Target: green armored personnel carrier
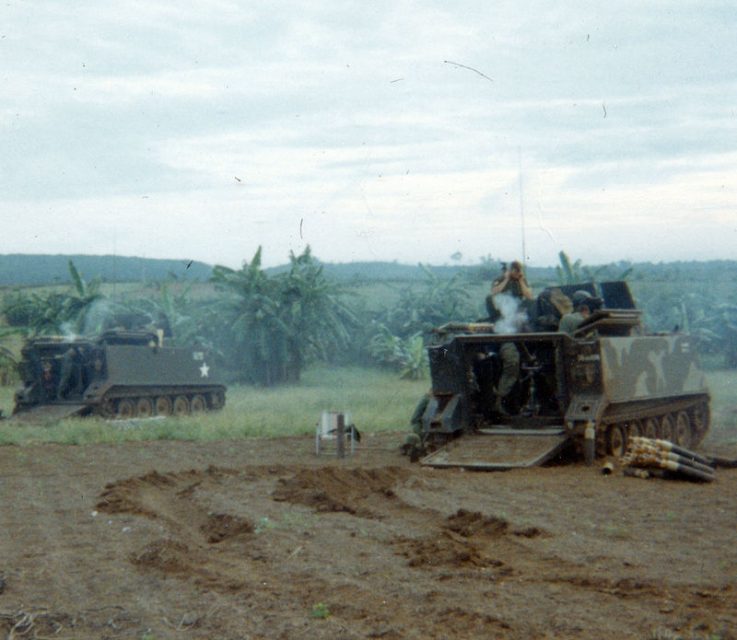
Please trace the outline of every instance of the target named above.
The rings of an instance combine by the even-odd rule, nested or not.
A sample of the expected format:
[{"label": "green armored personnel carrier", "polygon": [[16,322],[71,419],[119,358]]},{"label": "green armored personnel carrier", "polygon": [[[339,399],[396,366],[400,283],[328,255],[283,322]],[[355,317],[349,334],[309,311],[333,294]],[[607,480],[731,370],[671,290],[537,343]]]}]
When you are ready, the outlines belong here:
[{"label": "green armored personnel carrier", "polygon": [[216,367],[203,349],[167,346],[162,335],[148,331],[111,330],[94,337],[70,339],[58,336],[34,338],[27,341],[22,350],[21,372],[23,385],[16,393],[12,419],[43,422],[74,415],[98,415],[110,418],[145,418],[157,415],[183,415],[222,408],[225,401],[225,387],[218,379]]},{"label": "green armored personnel carrier", "polygon": [[[433,387],[419,409],[423,450],[431,452],[422,460],[424,464],[485,469],[503,469],[544,463],[567,446],[574,446],[591,464],[595,456],[622,456],[631,437],[663,438],[688,449],[697,446],[710,427],[709,395],[697,356],[695,339],[683,333],[647,334],[625,281],[557,287],[543,292],[523,310],[527,327],[521,333],[498,333],[503,323],[448,324],[435,330],[433,343],[428,349]],[[556,330],[560,316],[550,303],[551,292],[569,298],[582,289],[598,299],[600,305],[571,336]],[[513,388],[500,405],[497,392],[504,367],[504,353],[518,353],[518,367]]]}]

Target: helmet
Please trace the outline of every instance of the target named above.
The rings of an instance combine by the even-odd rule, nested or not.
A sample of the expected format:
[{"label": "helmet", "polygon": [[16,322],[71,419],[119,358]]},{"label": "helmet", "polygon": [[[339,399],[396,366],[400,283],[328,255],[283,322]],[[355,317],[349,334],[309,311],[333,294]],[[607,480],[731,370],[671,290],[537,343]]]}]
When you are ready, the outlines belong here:
[{"label": "helmet", "polygon": [[594,300],[594,298],[588,291],[584,290],[577,290],[572,294],[571,299],[574,309],[576,309],[583,305],[591,304]]},{"label": "helmet", "polygon": [[593,295],[585,290],[577,290],[571,295],[571,300],[574,310],[579,308],[584,305],[588,307],[591,312],[598,310],[602,307],[602,299]]}]

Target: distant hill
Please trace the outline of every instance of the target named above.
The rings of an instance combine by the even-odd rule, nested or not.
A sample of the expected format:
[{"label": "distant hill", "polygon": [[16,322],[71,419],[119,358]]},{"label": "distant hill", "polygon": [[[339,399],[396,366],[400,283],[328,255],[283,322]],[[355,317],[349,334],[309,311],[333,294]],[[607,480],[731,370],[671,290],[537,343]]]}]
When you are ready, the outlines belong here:
[{"label": "distant hill", "polygon": [[[30,286],[70,283],[68,263],[71,259],[86,281],[98,278],[105,282],[157,282],[175,279],[189,282],[208,281],[212,272],[212,266],[203,262],[119,256],[0,254],[0,286]],[[415,265],[392,262],[380,262],[322,263],[325,276],[339,282],[371,283],[376,282],[408,282],[425,280],[427,269],[440,278],[450,277],[459,272],[469,275],[473,281],[489,282],[500,272],[494,263],[482,265]],[[730,299],[737,276],[737,260],[656,263],[618,263],[605,266],[597,275],[597,280],[618,279],[627,268],[631,267],[630,281],[701,283],[719,287]],[[537,287],[557,281],[555,267],[531,267],[527,269],[528,279]],[[289,264],[264,269],[269,275],[289,270]],[[589,265],[595,271],[597,266]]]},{"label": "distant hill", "polygon": [[[418,265],[403,264],[396,262],[377,262],[325,263],[321,263],[325,275],[336,281],[405,281],[420,280],[425,277],[425,271]],[[428,266],[432,273],[440,277],[449,277],[460,271],[467,271],[470,267],[450,266]],[[289,269],[289,264],[265,269],[266,273],[279,273]]]},{"label": "distant hill", "polygon": [[[211,277],[212,266],[202,262],[105,255],[100,256],[84,255],[9,254],[0,256],[0,286],[27,286],[61,284],[71,282],[67,263],[71,259],[86,281],[98,278],[105,282],[126,282],[161,281],[173,278],[191,281],[206,281]],[[410,281],[423,280],[426,276],[423,266],[379,261],[373,262],[327,263],[322,264],[326,276],[339,282]],[[437,277],[450,277],[458,272],[476,268],[451,265],[427,266]],[[269,275],[289,270],[289,263],[264,269]],[[530,269],[530,276],[535,277],[535,272],[544,272],[547,277],[555,272],[549,269]]]},{"label": "distant hill", "polygon": [[104,255],[100,256],[80,255],[44,255],[10,254],[0,256],[0,286],[26,286],[70,283],[68,264],[70,259],[86,281],[98,278],[105,282],[118,282],[161,281],[173,278],[190,281],[207,281],[211,275],[212,267],[202,262]]}]

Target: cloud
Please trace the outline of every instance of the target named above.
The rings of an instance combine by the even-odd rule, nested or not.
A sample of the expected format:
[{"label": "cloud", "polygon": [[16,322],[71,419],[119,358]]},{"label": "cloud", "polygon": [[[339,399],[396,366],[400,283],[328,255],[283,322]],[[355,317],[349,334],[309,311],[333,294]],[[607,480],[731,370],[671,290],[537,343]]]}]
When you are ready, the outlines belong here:
[{"label": "cloud", "polygon": [[620,3],[471,1],[452,7],[436,2],[329,3],[250,5],[225,0],[174,5],[165,2],[63,3],[43,1],[8,5],[0,48],[5,101],[0,114],[0,169],[5,193],[0,212],[10,223],[1,246],[15,250],[108,252],[114,236],[117,251],[199,259],[236,265],[262,245],[276,263],[309,241],[320,259],[444,260],[452,253],[520,257],[520,183],[530,258],[541,263],[555,262],[560,248],[593,263],[616,257],[700,255],[707,245],[711,256],[732,256],[737,165],[737,79],[732,68],[737,49],[732,30],[736,10],[728,3]]}]

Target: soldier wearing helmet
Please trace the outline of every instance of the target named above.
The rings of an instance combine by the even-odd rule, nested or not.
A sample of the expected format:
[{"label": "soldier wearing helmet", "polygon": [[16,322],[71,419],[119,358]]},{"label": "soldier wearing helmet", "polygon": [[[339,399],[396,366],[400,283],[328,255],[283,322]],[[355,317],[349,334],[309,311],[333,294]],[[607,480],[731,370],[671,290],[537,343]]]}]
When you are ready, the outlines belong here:
[{"label": "soldier wearing helmet", "polygon": [[572,335],[583,323],[600,304],[600,300],[584,290],[579,290],[572,293],[571,300],[573,307],[573,312],[567,314],[562,317],[559,324],[558,331]]},{"label": "soldier wearing helmet", "polygon": [[515,260],[509,266],[509,268],[505,268],[501,276],[493,281],[491,291],[492,295],[506,293],[520,299],[532,299],[533,295],[532,291],[526,280],[522,265],[519,261]]},{"label": "soldier wearing helmet", "polygon": [[[495,321],[495,333],[515,333],[523,329],[527,322],[527,307],[524,305],[534,298],[532,290],[527,282],[521,262],[515,260],[508,266],[503,264],[503,273],[493,281],[490,295],[485,299],[490,320]],[[509,415],[504,405],[505,400],[519,379],[520,367],[520,353],[516,344],[511,341],[502,343],[499,347],[498,354],[501,365],[501,371],[496,386],[493,390],[495,397],[493,408],[495,414],[503,418]]]}]

